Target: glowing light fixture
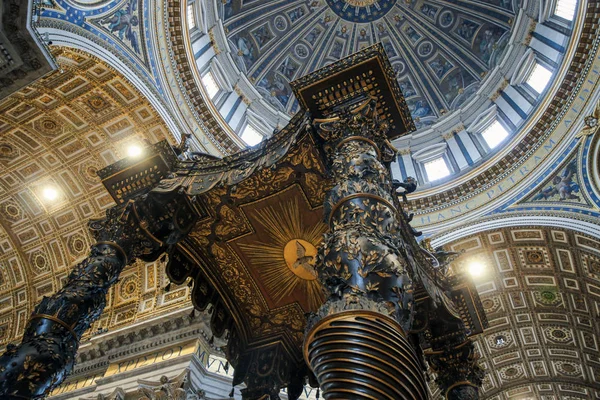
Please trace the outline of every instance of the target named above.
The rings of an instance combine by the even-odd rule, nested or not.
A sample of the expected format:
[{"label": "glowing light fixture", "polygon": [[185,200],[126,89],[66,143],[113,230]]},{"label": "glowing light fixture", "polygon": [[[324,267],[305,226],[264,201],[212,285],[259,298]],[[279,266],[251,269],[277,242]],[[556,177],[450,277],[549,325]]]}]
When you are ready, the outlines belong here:
[{"label": "glowing light fixture", "polygon": [[45,199],[49,201],[53,201],[57,199],[59,195],[58,191],[55,187],[51,186],[47,186],[42,190],[42,194]]},{"label": "glowing light fixture", "polygon": [[485,267],[482,263],[478,262],[473,262],[469,264],[468,268],[469,274],[473,277],[477,277],[482,276],[485,271]]},{"label": "glowing light fixture", "polygon": [[127,149],[127,153],[129,157],[135,158],[140,157],[143,151],[142,149],[139,145],[135,144],[131,144]]}]

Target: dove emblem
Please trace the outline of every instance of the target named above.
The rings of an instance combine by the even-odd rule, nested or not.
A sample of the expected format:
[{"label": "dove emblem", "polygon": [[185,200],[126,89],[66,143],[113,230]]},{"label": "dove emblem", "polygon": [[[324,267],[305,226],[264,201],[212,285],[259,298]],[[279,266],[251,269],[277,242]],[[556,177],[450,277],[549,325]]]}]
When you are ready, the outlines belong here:
[{"label": "dove emblem", "polygon": [[311,262],[313,261],[314,257],[315,256],[312,256],[306,255],[306,248],[298,241],[296,241],[297,251],[297,259],[293,265],[294,268],[302,267],[307,268],[307,267],[312,268]]},{"label": "dove emblem", "polygon": [[287,243],[284,249],[284,258],[289,269],[298,277],[307,280],[314,280],[317,276],[314,266],[315,257],[317,252],[316,248],[310,243],[301,239],[293,239]]}]

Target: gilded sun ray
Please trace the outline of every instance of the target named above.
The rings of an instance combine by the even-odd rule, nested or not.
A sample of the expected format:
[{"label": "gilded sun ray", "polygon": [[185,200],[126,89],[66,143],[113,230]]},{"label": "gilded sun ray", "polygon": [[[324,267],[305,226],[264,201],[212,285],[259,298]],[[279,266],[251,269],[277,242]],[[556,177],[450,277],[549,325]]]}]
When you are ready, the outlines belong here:
[{"label": "gilded sun ray", "polygon": [[299,302],[308,306],[308,311],[314,311],[324,302],[324,295],[316,274],[315,265],[318,246],[322,239],[322,235],[326,232],[327,226],[321,222],[310,226],[301,219],[297,198],[281,202],[277,206],[270,205],[260,209],[256,209],[251,218],[254,225],[263,229],[268,240],[256,238],[251,243],[238,243],[239,248],[245,253],[253,267],[259,272],[262,281],[276,303],[278,303],[291,296],[300,297]]}]

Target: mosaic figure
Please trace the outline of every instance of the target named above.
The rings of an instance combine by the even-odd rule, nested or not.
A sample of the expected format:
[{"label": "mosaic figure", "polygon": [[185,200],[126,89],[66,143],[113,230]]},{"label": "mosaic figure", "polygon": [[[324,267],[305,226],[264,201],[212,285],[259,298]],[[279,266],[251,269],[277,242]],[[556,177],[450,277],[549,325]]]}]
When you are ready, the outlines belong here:
[{"label": "mosaic figure", "polygon": [[397,62],[399,63],[394,63],[392,66],[396,75],[397,76],[398,76],[404,72],[405,67],[403,63]]},{"label": "mosaic figure", "polygon": [[404,80],[399,82],[399,85],[402,92],[405,98],[411,97],[415,95],[416,95],[416,91],[413,86],[411,82],[408,80]]},{"label": "mosaic figure", "polygon": [[455,66],[447,60],[441,56],[438,56],[437,58],[429,62],[429,65],[439,79],[442,79],[446,74],[449,71]]},{"label": "mosaic figure", "polygon": [[579,193],[580,188],[577,182],[573,181],[577,173],[577,167],[576,160],[572,160],[564,169],[561,175],[557,175],[552,178],[552,185],[549,185],[545,188],[541,189],[539,193],[532,198],[533,201],[548,200],[552,200],[553,197],[558,196],[558,201],[573,200],[579,201],[581,198],[573,193]]},{"label": "mosaic figure", "polygon": [[281,72],[284,76],[290,80],[291,80],[294,75],[300,66],[289,57],[286,57],[286,58],[279,68],[279,72]]},{"label": "mosaic figure", "polygon": [[393,45],[388,41],[384,41],[383,44],[385,50],[388,56],[389,57],[391,58],[396,56],[397,55]]},{"label": "mosaic figure", "polygon": [[433,47],[431,43],[426,41],[424,42],[422,42],[418,49],[418,54],[423,57],[425,57],[429,55],[433,51]]},{"label": "mosaic figure", "polygon": [[435,7],[425,4],[424,4],[420,7],[420,11],[426,16],[434,20],[438,9]]},{"label": "mosaic figure", "polygon": [[273,38],[273,35],[268,28],[266,24],[264,24],[252,32],[252,34],[257,43],[259,47],[262,47],[267,43]]},{"label": "mosaic figure", "polygon": [[443,27],[447,27],[451,25],[453,21],[453,16],[450,12],[446,12],[441,15],[440,22]]},{"label": "mosaic figure", "polygon": [[505,32],[505,30],[501,28],[491,26],[487,26],[485,29],[481,29],[478,31],[483,33],[478,34],[473,47],[473,51],[485,62],[487,63],[491,61],[493,55],[497,49],[500,39]]},{"label": "mosaic figure", "polygon": [[300,7],[288,12],[288,16],[291,22],[292,23],[293,23],[305,15],[305,12],[303,8],[301,7]]},{"label": "mosaic figure", "polygon": [[457,34],[462,38],[469,42],[471,41],[480,25],[471,21],[463,19],[460,25],[456,31]]},{"label": "mosaic figure", "polygon": [[341,58],[343,48],[343,44],[341,42],[337,41],[333,44],[333,46],[330,55],[334,58],[338,59]]},{"label": "mosaic figure", "polygon": [[287,25],[283,17],[279,16],[275,19],[275,26],[278,30],[283,31],[287,26]]},{"label": "mosaic figure", "polygon": [[459,70],[454,71],[447,76],[440,86],[442,88],[446,102],[450,104],[455,100],[457,96],[463,92],[464,88],[469,86],[476,81],[474,77],[467,72],[462,69],[457,69]]},{"label": "mosaic figure", "polygon": [[284,78],[280,74],[271,72],[259,82],[258,87],[264,89],[261,93],[264,93],[268,101],[279,109],[286,106],[291,96],[291,91]]},{"label": "mosaic figure", "polygon": [[600,118],[600,100],[596,106],[592,114],[585,117],[584,122],[585,125],[581,132],[580,132],[574,137],[578,138],[582,138],[580,137],[586,138],[589,136],[593,135],[598,131]]},{"label": "mosaic figure", "polygon": [[227,19],[234,15],[235,9],[234,11],[234,7],[233,0],[222,0],[223,6],[223,19]]},{"label": "mosaic figure", "polygon": [[317,27],[316,27],[312,29],[306,37],[306,40],[311,46],[315,44],[316,41],[320,35],[322,31]]},{"label": "mosaic figure", "polygon": [[421,37],[415,30],[415,29],[410,26],[407,26],[404,30],[405,33],[414,45],[417,41],[421,39]]},{"label": "mosaic figure", "polygon": [[430,115],[432,111],[427,101],[421,99],[413,102],[407,102],[408,104],[409,110],[413,118],[421,118]]},{"label": "mosaic figure", "polygon": [[512,0],[484,0],[488,3],[490,3],[508,10],[512,10]]},{"label": "mosaic figure", "polygon": [[106,24],[111,33],[118,35],[119,39],[128,41],[135,52],[139,54],[140,52],[137,33],[135,32],[133,28],[139,26],[139,20],[137,15],[136,15],[138,0],[129,0],[124,7],[120,9],[111,16],[106,18],[101,21],[102,24]]},{"label": "mosaic figure", "polygon": [[252,43],[248,38],[240,35],[237,39],[238,56],[242,57],[243,60],[246,67],[248,68],[254,63],[255,59],[254,52],[253,53],[254,47]]}]

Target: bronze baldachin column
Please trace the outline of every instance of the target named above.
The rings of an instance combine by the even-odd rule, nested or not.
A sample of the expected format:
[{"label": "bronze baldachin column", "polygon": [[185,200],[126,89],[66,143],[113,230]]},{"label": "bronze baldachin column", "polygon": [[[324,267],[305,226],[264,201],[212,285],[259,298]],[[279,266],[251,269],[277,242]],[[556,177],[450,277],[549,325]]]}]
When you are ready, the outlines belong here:
[{"label": "bronze baldachin column", "polygon": [[25,330],[22,342],[17,346],[9,345],[6,352],[0,357],[0,399],[7,400],[42,398],[54,388],[61,384],[72,369],[82,335],[101,314],[105,306],[107,291],[117,280],[124,267],[138,257],[148,261],[155,259],[167,249],[181,239],[193,226],[195,217],[190,200],[178,188],[170,191],[154,191],[141,195],[125,204],[108,210],[104,219],[90,222],[90,227],[97,242],[91,248],[90,255],[73,269],[64,287],[55,294],[42,300],[35,309]]},{"label": "bronze baldachin column", "polygon": [[318,267],[320,278],[332,295],[314,316],[309,318],[304,348],[305,359],[315,374],[325,399],[375,399],[380,400],[427,399],[427,390],[421,365],[398,320],[398,303],[397,290],[407,278],[406,271],[407,263],[400,232],[400,215],[395,203],[390,171],[384,164],[394,160],[395,151],[387,139],[388,123],[380,120],[375,99],[367,99],[357,107],[338,113],[339,117],[312,121],[328,154],[328,165],[335,184],[328,194],[325,204],[325,215],[329,222],[331,233],[327,235],[319,252]]}]

